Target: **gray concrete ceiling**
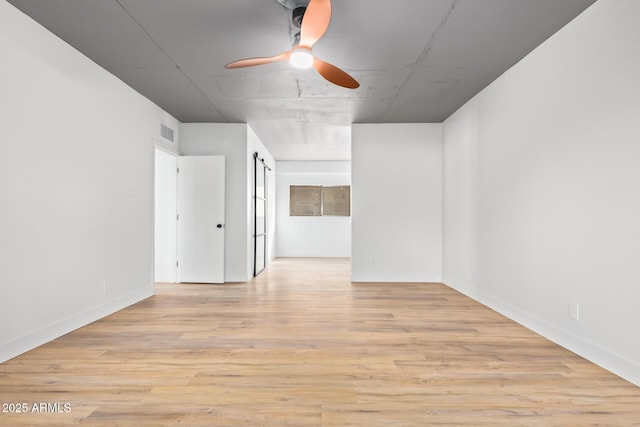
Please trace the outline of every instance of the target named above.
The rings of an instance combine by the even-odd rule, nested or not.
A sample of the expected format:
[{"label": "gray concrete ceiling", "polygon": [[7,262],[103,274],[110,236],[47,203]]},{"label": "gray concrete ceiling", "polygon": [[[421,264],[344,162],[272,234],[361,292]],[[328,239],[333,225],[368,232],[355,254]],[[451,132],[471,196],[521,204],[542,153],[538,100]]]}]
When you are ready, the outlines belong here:
[{"label": "gray concrete ceiling", "polygon": [[[482,89],[594,2],[587,0],[334,0],[332,20],[326,34],[313,48],[317,56],[344,69],[361,83],[360,89],[350,90],[329,84],[313,70],[295,70],[287,62],[227,71],[223,65],[233,60],[256,56],[271,56],[290,49],[292,40],[291,11],[274,0],[8,0],[14,5],[184,123],[195,122],[248,122],[277,160],[333,160],[350,158],[350,123],[441,122]],[[282,0],[291,3],[307,3],[303,0]]]}]

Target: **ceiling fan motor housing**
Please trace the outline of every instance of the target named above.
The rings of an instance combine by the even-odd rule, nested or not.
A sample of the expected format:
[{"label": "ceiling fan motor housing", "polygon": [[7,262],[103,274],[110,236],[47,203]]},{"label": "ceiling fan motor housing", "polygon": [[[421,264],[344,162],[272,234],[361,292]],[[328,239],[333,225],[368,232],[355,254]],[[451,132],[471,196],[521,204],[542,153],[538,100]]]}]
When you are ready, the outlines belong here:
[{"label": "ceiling fan motor housing", "polygon": [[294,9],[292,13],[292,23],[295,27],[300,28],[304,14],[306,10],[306,6],[299,6]]}]

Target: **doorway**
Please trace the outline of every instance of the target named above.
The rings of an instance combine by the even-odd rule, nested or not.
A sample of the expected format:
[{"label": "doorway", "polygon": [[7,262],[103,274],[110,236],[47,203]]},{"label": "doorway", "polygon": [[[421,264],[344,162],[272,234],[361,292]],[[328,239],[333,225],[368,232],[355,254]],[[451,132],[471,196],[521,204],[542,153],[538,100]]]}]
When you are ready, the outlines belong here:
[{"label": "doorway", "polygon": [[155,152],[155,183],[154,192],[155,196],[154,211],[155,220],[154,229],[154,281],[175,283],[177,279],[176,262],[176,248],[177,226],[176,222],[177,208],[177,155],[156,147]]},{"label": "doorway", "polygon": [[225,156],[179,156],[156,146],[155,152],[154,221],[154,282],[174,283],[179,282],[224,283],[225,207]]}]

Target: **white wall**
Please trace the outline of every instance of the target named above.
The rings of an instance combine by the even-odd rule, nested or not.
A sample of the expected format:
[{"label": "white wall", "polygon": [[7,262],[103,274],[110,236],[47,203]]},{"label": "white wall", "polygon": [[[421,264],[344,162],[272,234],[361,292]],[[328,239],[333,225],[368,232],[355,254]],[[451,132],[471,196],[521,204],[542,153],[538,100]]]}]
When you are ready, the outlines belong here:
[{"label": "white wall", "polygon": [[0,164],[0,356],[3,361],[153,294],[153,235],[154,139],[159,138],[161,121],[177,129],[178,123],[156,106],[7,3],[1,0],[0,7],[0,127],[2,134]]},{"label": "white wall", "polygon": [[352,136],[352,281],[357,282],[365,281],[414,282],[437,282],[441,281],[442,213],[442,124],[353,124]]},{"label": "white wall", "polygon": [[277,161],[277,253],[279,257],[351,257],[351,217],[324,216],[318,217],[303,217],[289,216],[289,186],[294,185],[351,185],[351,179],[350,161]]},{"label": "white wall", "polygon": [[443,175],[444,183],[443,206],[443,282],[467,289],[478,285],[478,245],[479,195],[478,186],[479,172],[478,143],[479,139],[478,118],[475,112],[477,98],[468,103],[445,122],[444,131],[444,166]]},{"label": "white wall", "polygon": [[[272,166],[275,162],[252,130],[245,124],[196,123],[196,124],[182,124],[181,155],[226,155],[226,201],[225,282],[245,282],[253,276],[253,213],[252,196],[253,152],[258,151]],[[270,182],[270,194],[275,194],[275,182]],[[270,229],[275,229],[275,224],[269,224]]]},{"label": "white wall", "polygon": [[[640,261],[640,166],[640,84],[640,25],[640,3],[636,0],[600,0],[505,74],[445,122],[445,184],[444,281],[583,356],[640,385],[640,342],[637,338],[640,315],[636,302],[640,301]],[[579,305],[579,322],[568,319],[569,304]]]}]

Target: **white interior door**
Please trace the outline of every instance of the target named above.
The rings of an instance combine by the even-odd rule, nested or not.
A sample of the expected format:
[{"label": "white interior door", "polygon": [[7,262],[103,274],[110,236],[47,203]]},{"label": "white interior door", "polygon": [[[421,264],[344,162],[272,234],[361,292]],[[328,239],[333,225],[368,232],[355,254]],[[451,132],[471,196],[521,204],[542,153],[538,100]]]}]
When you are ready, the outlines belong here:
[{"label": "white interior door", "polygon": [[178,234],[177,243],[178,265],[177,272],[178,282],[209,283],[224,283],[225,207],[225,156],[179,156],[178,161]]}]

